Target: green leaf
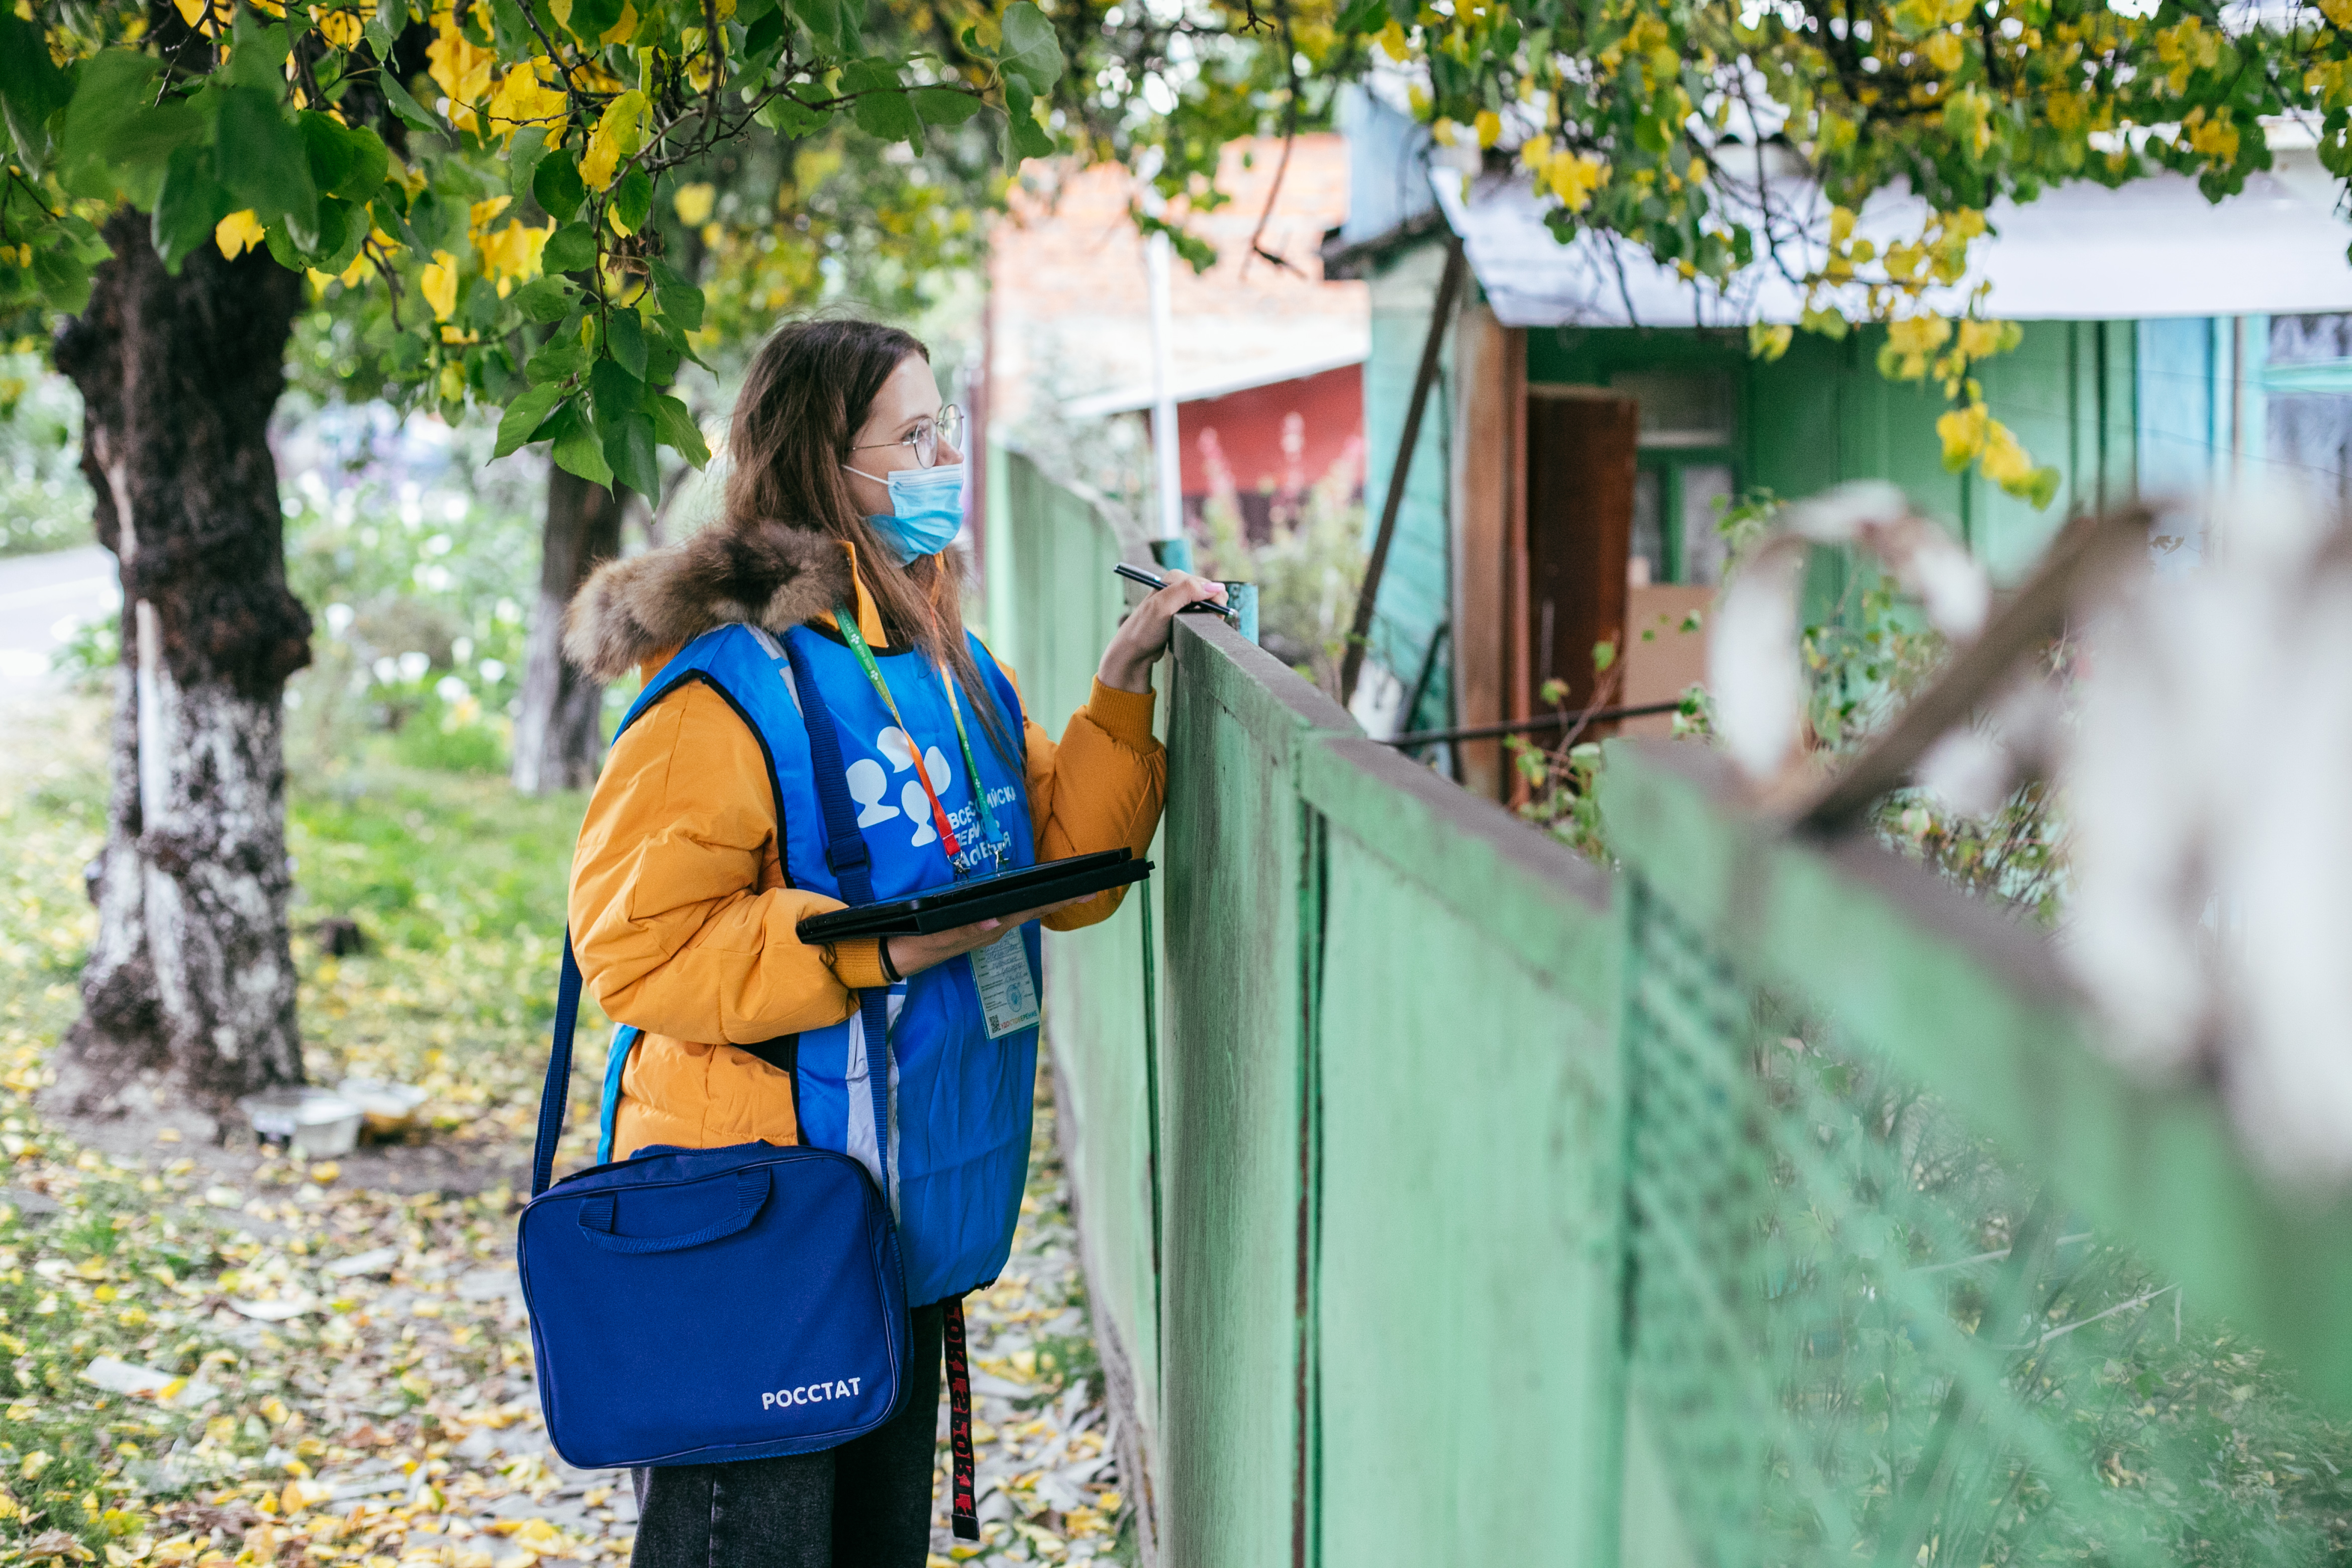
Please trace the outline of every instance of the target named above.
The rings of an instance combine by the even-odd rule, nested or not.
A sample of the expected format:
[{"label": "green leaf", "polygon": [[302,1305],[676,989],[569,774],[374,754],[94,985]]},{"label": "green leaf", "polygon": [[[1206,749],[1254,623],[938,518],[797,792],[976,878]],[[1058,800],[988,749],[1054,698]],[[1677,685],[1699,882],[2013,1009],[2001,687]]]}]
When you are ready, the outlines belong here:
[{"label": "green leaf", "polygon": [[71,100],[70,82],[51,60],[41,26],[16,16],[13,7],[0,8],[0,110],[19,155],[37,175],[45,167],[49,148],[49,120]]},{"label": "green leaf", "polygon": [[265,233],[266,246],[272,258],[289,271],[299,272],[305,269],[307,258],[290,234],[287,221],[270,223]]},{"label": "green leaf", "polygon": [[[600,423],[615,418],[623,413],[638,409],[646,394],[643,377],[614,358],[598,359],[590,368],[590,391]],[[642,350],[643,341],[640,334],[637,346]]]},{"label": "green leaf", "polygon": [[910,94],[916,110],[926,126],[952,127],[966,123],[982,106],[982,100],[978,94],[940,87],[922,87]]},{"label": "green leaf", "polygon": [[234,27],[234,47],[224,79],[231,85],[274,94],[284,88],[286,64],[291,49],[287,27],[281,23],[266,21],[258,12],[248,6],[237,9]]},{"label": "green leaf", "polygon": [[560,274],[583,270],[593,265],[597,248],[593,234],[583,223],[565,223],[548,239],[541,252],[542,268],[550,274]]},{"label": "green leaf", "polygon": [[317,195],[301,132],[283,117],[268,94],[248,87],[222,91],[217,115],[216,163],[223,183],[240,205],[252,208],[265,219],[282,213],[298,229],[316,230]]},{"label": "green leaf", "polygon": [[1043,95],[1060,78],[1065,63],[1052,23],[1037,6],[1027,0],[1017,0],[1005,10],[1002,25],[1003,46],[999,63],[1000,72],[1008,79],[1017,79],[1035,95]]},{"label": "green leaf", "polygon": [[421,248],[420,238],[408,220],[406,212],[395,198],[402,189],[395,185],[388,187],[370,204],[370,213],[374,225],[404,244]]},{"label": "green leaf", "polygon": [[858,17],[846,0],[790,0],[793,13],[809,31],[823,52],[835,56],[852,54],[857,46]]},{"label": "green leaf", "polygon": [[409,21],[409,13],[406,0],[378,0],[376,10],[376,21],[386,32],[395,37],[405,29]]},{"label": "green leaf", "polygon": [[634,310],[617,309],[612,312],[606,325],[606,349],[613,358],[641,384],[647,378],[647,342],[641,316]]},{"label": "green leaf", "polygon": [[532,125],[519,129],[508,149],[509,192],[518,202],[532,194],[537,169],[546,154],[546,127]]},{"label": "green leaf", "polygon": [[535,384],[559,382],[569,378],[585,369],[589,362],[589,353],[574,333],[559,330],[529,361],[525,368],[526,376]]},{"label": "green leaf", "polygon": [[763,104],[758,113],[759,121],[779,135],[794,140],[806,138],[824,127],[832,117],[828,111],[809,107],[786,95],[779,95]]},{"label": "green leaf", "polygon": [[494,45],[499,54],[510,59],[522,58],[532,51],[533,39],[529,21],[521,8],[514,0],[491,0],[491,9],[494,25]]},{"label": "green leaf", "polygon": [[558,275],[537,279],[516,292],[515,302],[530,319],[536,322],[550,323],[562,320],[571,310],[574,291],[572,287]]},{"label": "green leaf", "polygon": [[45,303],[53,310],[78,315],[88,306],[90,290],[90,267],[70,253],[45,247],[35,250],[32,270]]},{"label": "green leaf", "polygon": [[576,400],[565,403],[548,433],[552,440],[551,457],[559,467],[593,483],[611,487],[613,474],[593,424],[584,408]]},{"label": "green leaf", "polygon": [[896,87],[895,74],[886,78],[892,85],[886,88],[878,86],[865,89],[851,105],[852,121],[866,133],[885,142],[907,142],[920,147],[923,124],[908,94]]},{"label": "green leaf", "polygon": [[607,209],[608,216],[621,232],[631,236],[642,232],[652,205],[654,185],[650,175],[641,167],[633,167],[622,177]]},{"label": "green leaf", "polygon": [[1008,163],[1017,164],[1022,159],[1050,156],[1055,148],[1053,137],[1035,119],[1032,111],[1032,96],[1027,89],[1013,80],[1007,79],[1003,86],[1007,107]]},{"label": "green leaf", "polygon": [[320,270],[337,274],[348,267],[368,234],[362,209],[331,196],[319,203],[317,239],[310,248],[316,257],[312,264]]},{"label": "green leaf", "polygon": [[102,142],[102,153],[110,163],[120,164],[164,164],[177,147],[203,137],[207,128],[203,116],[184,100],[170,100],[159,105],[142,106],[115,125]]},{"label": "green leaf", "polygon": [[183,260],[201,245],[212,243],[216,224],[236,207],[215,176],[212,149],[199,145],[184,145],[173,153],[152,214],[152,239],[167,269],[175,275]]},{"label": "green leaf", "polygon": [[658,440],[678,451],[688,463],[698,469],[708,465],[710,458],[709,448],[685,404],[676,397],[665,395],[655,395],[647,400]]},{"label": "green leaf", "polygon": [[593,47],[604,33],[610,31],[622,18],[625,0],[575,0],[565,26],[573,36]]},{"label": "green leaf", "polygon": [[650,337],[647,345],[647,364],[645,379],[648,385],[656,387],[668,384],[675,379],[681,357],[680,351],[665,333]]},{"label": "green leaf", "polygon": [[120,184],[119,176],[107,161],[106,147],[115,131],[152,97],[152,85],[161,62],[146,55],[111,48],[101,53],[81,65],[72,97],[65,111],[57,163],[62,179],[71,194],[99,198],[112,197]]},{"label": "green leaf", "polygon": [[686,332],[699,330],[704,321],[705,298],[700,289],[683,283],[661,285],[656,289],[656,299],[663,316]]},{"label": "green leaf", "polygon": [[782,9],[771,9],[767,14],[751,22],[747,28],[740,57],[745,68],[755,68],[762,57],[775,53],[783,42],[788,21]]},{"label": "green leaf", "polygon": [[1385,28],[1389,16],[1386,0],[1356,0],[1343,11],[1337,25],[1341,31],[1350,33],[1378,33]]},{"label": "green leaf", "polygon": [[499,425],[493,458],[504,458],[532,440],[565,395],[561,388],[551,384],[534,386],[507,407]]},{"label": "green leaf", "polygon": [[425,132],[446,133],[447,128],[420,104],[390,69],[378,69],[378,81],[394,114],[413,128]]},{"label": "green leaf", "polygon": [[634,409],[611,419],[600,413],[597,424],[603,437],[604,454],[617,482],[649,497],[659,496],[660,485],[654,420],[647,414]]},{"label": "green leaf", "polygon": [[586,198],[586,189],[568,152],[559,147],[541,159],[532,177],[531,191],[541,208],[562,223],[572,220]]},{"label": "green leaf", "polygon": [[313,183],[320,193],[364,204],[383,185],[388,167],[388,150],[372,130],[344,126],[325,114],[305,110],[297,117]]}]

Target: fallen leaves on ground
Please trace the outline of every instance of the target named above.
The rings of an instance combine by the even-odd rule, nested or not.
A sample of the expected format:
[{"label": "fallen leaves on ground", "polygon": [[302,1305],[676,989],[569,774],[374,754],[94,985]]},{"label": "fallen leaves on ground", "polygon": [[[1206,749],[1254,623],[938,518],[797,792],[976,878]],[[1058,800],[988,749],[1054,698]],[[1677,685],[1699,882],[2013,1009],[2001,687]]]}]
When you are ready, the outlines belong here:
[{"label": "fallen leaves on ground", "polygon": [[[473,1178],[417,1194],[378,1190],[353,1174],[383,1164],[228,1156],[163,1130],[150,1149],[110,1153],[77,1146],[35,1110],[54,1043],[79,1010],[74,980],[92,929],[79,879],[104,826],[95,756],[68,750],[67,761],[0,777],[0,816],[16,852],[0,871],[0,1563],[525,1568],[625,1560],[635,1524],[626,1475],[571,1470],[546,1444],[511,1250],[518,1196],[502,1177],[528,1154],[558,951],[565,804],[502,802],[484,782],[406,774],[376,805],[349,780],[327,802],[297,798],[293,834],[308,916],[359,910],[380,945],[362,957],[301,953],[306,1046],[316,1079],[356,1073],[426,1087],[428,1149]],[[1074,1562],[1110,1556],[1121,1514],[1047,1099],[1040,1096],[1029,1198],[1003,1279],[966,1303],[974,1359],[983,1542],[955,1542],[946,1528],[943,1447],[934,1562]],[[584,1026],[564,1164],[590,1159],[601,1039]]]}]

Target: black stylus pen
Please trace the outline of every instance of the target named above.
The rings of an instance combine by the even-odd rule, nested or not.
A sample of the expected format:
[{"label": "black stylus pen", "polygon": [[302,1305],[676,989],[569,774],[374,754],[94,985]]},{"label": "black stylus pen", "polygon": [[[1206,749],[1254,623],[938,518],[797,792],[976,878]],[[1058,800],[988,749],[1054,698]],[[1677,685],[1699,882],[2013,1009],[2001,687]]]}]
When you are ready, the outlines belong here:
[{"label": "black stylus pen", "polygon": [[[1125,563],[1115,563],[1113,569],[1115,574],[1153,590],[1163,588],[1168,584],[1165,580]],[[1218,614],[1238,627],[1238,613],[1233,606],[1208,600],[1201,600],[1186,606],[1180,613],[1206,612]]]}]

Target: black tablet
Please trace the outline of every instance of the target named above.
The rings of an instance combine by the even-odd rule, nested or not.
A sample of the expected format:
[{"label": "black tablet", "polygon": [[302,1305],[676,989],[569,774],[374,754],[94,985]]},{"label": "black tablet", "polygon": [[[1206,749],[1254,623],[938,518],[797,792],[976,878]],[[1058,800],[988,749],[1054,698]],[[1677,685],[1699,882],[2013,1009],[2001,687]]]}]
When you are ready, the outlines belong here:
[{"label": "black tablet", "polygon": [[1154,864],[1138,859],[1125,847],[1027,866],[943,886],[901,900],[840,909],[798,921],[795,931],[803,942],[817,943],[855,938],[927,934],[1093,894],[1145,879]]}]

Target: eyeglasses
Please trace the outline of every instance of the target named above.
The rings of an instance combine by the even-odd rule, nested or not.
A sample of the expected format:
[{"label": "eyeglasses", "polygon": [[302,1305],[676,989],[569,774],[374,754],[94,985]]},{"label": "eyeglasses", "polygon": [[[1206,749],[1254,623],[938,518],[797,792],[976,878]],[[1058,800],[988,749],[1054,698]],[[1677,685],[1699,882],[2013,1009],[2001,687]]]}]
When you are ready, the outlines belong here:
[{"label": "eyeglasses", "polygon": [[904,445],[913,448],[916,467],[929,468],[936,464],[941,444],[959,448],[963,422],[962,410],[951,404],[942,406],[933,417],[919,424],[909,436],[898,441],[854,446],[849,449],[854,451]]}]

